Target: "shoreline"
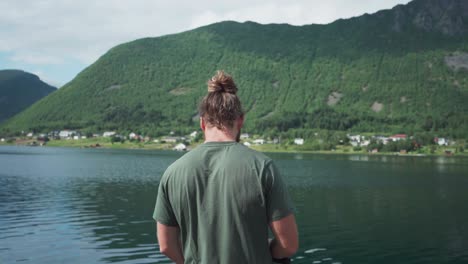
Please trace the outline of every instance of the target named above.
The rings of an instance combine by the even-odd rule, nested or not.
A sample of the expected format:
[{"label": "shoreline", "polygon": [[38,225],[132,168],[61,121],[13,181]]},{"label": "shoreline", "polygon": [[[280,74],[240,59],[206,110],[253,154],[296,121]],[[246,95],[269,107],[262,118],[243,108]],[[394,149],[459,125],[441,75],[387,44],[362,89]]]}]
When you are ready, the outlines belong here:
[{"label": "shoreline", "polygon": [[[35,140],[27,140],[19,142],[9,143],[1,142],[0,146],[18,146],[41,147],[79,148],[114,149],[145,150],[168,150],[177,152],[172,148],[176,145],[172,143],[134,142],[129,141],[122,143],[118,142],[112,143],[105,139],[89,139],[85,140],[52,140],[43,145],[29,145]],[[298,149],[294,146],[272,145],[252,145],[250,148],[263,153],[279,153],[302,154],[344,155],[384,156],[418,157],[468,157],[468,153],[455,153],[451,155],[447,155],[443,151],[439,151],[436,153],[411,153],[403,154],[396,152],[382,152],[372,153],[364,151],[354,151],[347,146],[343,147],[338,146],[336,150],[310,150]],[[196,143],[188,146],[188,151],[203,143]]]}]

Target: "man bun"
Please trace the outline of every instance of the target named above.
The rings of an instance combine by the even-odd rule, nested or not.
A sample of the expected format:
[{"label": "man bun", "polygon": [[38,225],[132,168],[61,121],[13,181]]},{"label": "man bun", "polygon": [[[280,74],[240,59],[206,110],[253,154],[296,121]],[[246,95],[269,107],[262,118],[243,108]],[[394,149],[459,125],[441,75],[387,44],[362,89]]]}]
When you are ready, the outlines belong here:
[{"label": "man bun", "polygon": [[238,89],[234,82],[233,78],[232,77],[221,70],[222,71],[217,71],[217,74],[211,78],[208,82],[208,92],[211,93],[229,93],[234,95],[236,94]]}]

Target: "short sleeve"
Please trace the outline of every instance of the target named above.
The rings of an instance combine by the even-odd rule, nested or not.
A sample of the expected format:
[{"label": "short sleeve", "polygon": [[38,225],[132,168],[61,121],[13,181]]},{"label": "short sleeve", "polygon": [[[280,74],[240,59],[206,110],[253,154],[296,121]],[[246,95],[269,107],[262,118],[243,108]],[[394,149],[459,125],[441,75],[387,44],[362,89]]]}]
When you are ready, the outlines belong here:
[{"label": "short sleeve", "polygon": [[266,180],[267,184],[266,197],[266,201],[267,217],[269,222],[277,221],[289,215],[294,212],[294,208],[286,186],[277,168],[272,161],[266,164],[265,173]]},{"label": "short sleeve", "polygon": [[170,203],[169,197],[167,191],[167,182],[163,176],[159,185],[155,208],[153,215],[153,218],[158,222],[165,225],[170,226],[178,226],[178,224],[172,207]]}]

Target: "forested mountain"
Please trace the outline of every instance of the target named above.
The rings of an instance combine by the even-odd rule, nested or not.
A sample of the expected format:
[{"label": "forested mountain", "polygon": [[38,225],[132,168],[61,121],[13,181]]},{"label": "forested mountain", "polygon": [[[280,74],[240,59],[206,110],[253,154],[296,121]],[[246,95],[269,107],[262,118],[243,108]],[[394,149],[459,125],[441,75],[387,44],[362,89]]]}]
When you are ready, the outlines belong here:
[{"label": "forested mountain", "polygon": [[468,130],[468,0],[414,0],[408,4],[350,19],[342,19],[326,25],[293,26],[285,24],[262,25],[252,22],[240,23],[228,21],[214,24],[178,34],[141,39],[114,47],[57,92],[48,96],[8,122],[3,128],[12,131],[28,129],[45,130],[64,128],[77,128],[94,131],[112,129],[124,131],[134,130],[153,135],[180,130],[188,130],[197,126],[197,103],[206,92],[206,81],[220,68],[233,75],[238,84],[240,97],[247,112],[246,131],[270,134],[291,130],[306,134],[313,128],[337,130],[396,133],[401,132],[434,131],[457,137],[466,137]]},{"label": "forested mountain", "polygon": [[18,70],[0,70],[0,123],[20,112],[32,105],[32,104],[56,90],[56,88],[49,85],[40,80],[36,75]]}]

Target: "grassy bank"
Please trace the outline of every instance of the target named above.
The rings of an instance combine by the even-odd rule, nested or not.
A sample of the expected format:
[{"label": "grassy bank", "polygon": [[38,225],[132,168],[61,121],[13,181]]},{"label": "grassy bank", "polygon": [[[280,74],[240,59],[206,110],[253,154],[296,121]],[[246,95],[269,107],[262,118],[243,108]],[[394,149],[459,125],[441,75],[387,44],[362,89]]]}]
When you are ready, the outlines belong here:
[{"label": "grassy bank", "polygon": [[[337,146],[332,150],[314,150],[310,149],[306,146],[275,144],[265,144],[261,145],[252,145],[251,148],[261,152],[295,153],[306,153],[329,154],[350,154],[373,155],[379,155],[424,156],[447,156],[446,151],[450,150],[453,156],[468,156],[468,152],[463,152],[457,151],[457,146],[425,146],[415,151],[403,154],[392,152],[386,152],[370,153],[363,149],[358,151],[354,150],[352,146]],[[110,138],[88,138],[90,139],[68,140],[50,140],[44,146],[59,147],[97,148],[128,149],[168,150],[172,150],[176,144],[174,143],[141,142],[134,141],[116,142],[111,142]],[[0,142],[0,145],[29,145],[33,144],[34,140],[28,139],[24,139],[13,142]],[[196,143],[188,146],[189,149],[195,147],[201,143]]]}]

